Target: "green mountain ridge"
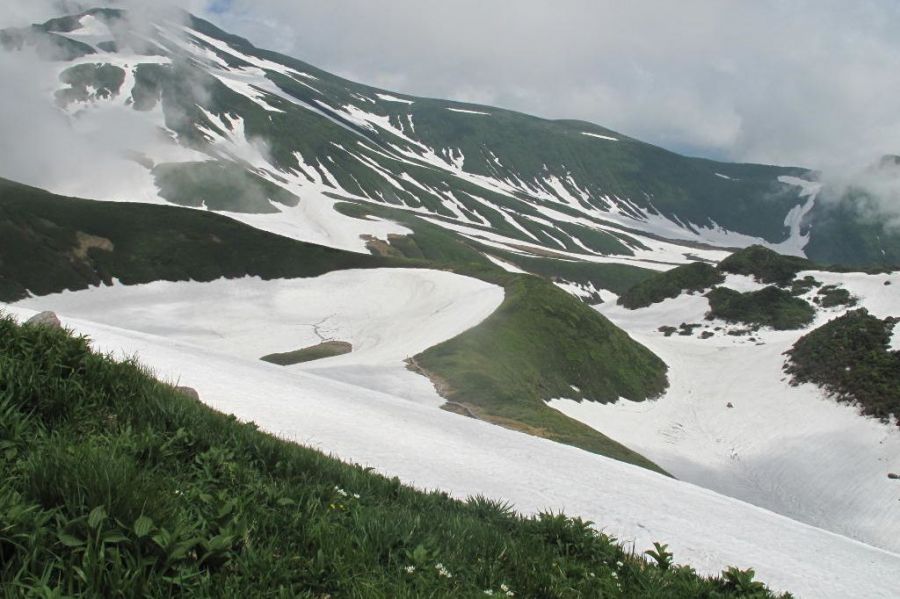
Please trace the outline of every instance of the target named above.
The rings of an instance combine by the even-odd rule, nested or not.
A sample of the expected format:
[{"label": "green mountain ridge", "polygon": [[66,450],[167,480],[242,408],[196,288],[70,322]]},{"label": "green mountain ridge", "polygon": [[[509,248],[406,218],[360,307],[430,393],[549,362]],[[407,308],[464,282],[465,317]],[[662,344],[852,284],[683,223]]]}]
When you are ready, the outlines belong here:
[{"label": "green mountain ridge", "polygon": [[[498,108],[410,96],[353,83],[298,60],[259,48],[200,19],[184,15],[185,25],[163,22],[150,42],[137,43],[123,11],[104,9],[50,21],[26,31],[6,31],[0,39],[8,49],[25,45],[66,47],[63,59],[99,65],[115,55],[134,56],[132,89],[116,88],[109,70],[76,67],[79,85],[103,91],[103,97],[86,99],[75,87],[60,96],[73,109],[105,101],[123,102],[144,113],[162,106],[165,128],[181,143],[302,197],[308,186],[443,219],[466,227],[471,236],[485,230],[503,237],[507,245],[524,243],[586,256],[633,255],[643,244],[639,232],[681,241],[732,247],[763,241],[771,244],[792,243],[803,232],[809,233],[810,258],[851,263],[882,264],[895,258],[900,236],[861,229],[841,253],[828,252],[829,240],[857,225],[834,218],[818,232],[825,208],[814,202],[801,224],[797,211],[812,200],[803,187],[782,181],[786,177],[802,180],[814,176],[807,169],[728,163],[682,156],[589,123],[569,120],[548,120]],[[116,43],[92,46],[64,37],[76,29],[85,14],[110,24]],[[221,139],[236,144],[255,139],[266,141],[265,164],[236,158]],[[157,179],[167,200],[191,206],[200,203],[195,188]],[[209,206],[219,209],[272,213],[279,209],[264,195],[255,200]],[[175,168],[150,158],[155,170]],[[77,74],[63,69],[63,79],[72,80]],[[179,165],[189,180],[191,166]]]}]

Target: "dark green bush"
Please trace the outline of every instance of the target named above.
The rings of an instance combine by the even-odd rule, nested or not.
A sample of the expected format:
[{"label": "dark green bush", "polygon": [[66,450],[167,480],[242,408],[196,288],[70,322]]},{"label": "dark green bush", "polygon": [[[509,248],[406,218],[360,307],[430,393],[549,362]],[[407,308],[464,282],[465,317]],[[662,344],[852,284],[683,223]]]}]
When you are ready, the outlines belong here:
[{"label": "dark green bush", "polygon": [[798,272],[814,268],[814,264],[805,258],[783,255],[759,245],[754,245],[734,253],[719,263],[719,269],[723,272],[753,276],[762,283],[776,284],[782,286],[790,284]]},{"label": "dark green bush", "polygon": [[778,330],[795,329],[801,328],[811,323],[815,315],[815,309],[805,300],[795,297],[789,291],[773,286],[769,286],[757,291],[741,293],[728,288],[718,287],[709,292],[706,296],[709,300],[710,308],[706,318],[720,318],[730,322],[737,322],[759,326],[769,326]]},{"label": "dark green bush", "polygon": [[657,273],[644,281],[637,284],[619,297],[618,303],[629,309],[635,309],[645,307],[664,300],[677,297],[684,292],[699,291],[707,289],[724,281],[724,276],[713,266],[700,262],[695,262],[663,272]]},{"label": "dark green bush", "polygon": [[846,313],[800,338],[787,353],[789,359],[784,368],[795,384],[809,382],[824,388],[840,401],[857,403],[864,414],[887,420],[891,414],[900,416],[900,352],[888,350],[895,319],[879,319],[871,315],[864,308]]}]

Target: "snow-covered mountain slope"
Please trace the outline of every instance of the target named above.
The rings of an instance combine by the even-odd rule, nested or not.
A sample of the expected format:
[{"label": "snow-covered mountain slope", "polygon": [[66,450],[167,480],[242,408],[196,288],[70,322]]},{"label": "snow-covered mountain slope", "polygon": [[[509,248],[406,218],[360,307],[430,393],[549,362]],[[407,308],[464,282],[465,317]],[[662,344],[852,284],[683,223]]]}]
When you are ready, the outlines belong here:
[{"label": "snow-covered mountain slope", "polygon": [[[636,310],[605,303],[597,309],[662,358],[670,367],[670,388],[660,399],[640,404],[626,401],[606,405],[562,399],[550,402],[555,408],[617,439],[655,461],[677,477],[795,518],[893,551],[900,551],[900,520],[897,515],[900,486],[886,474],[900,470],[900,430],[896,425],[860,416],[856,407],[837,403],[813,384],[792,386],[783,370],[784,353],[804,334],[850,309],[847,305],[819,309],[814,322],[801,330],[777,331],[764,328],[744,336],[728,335],[739,327],[704,319],[710,304],[704,296],[687,294]],[[811,271],[798,273],[798,279],[810,275],[825,285],[834,284],[847,289],[872,314],[881,318],[900,315],[900,278],[896,273],[875,275]],[[748,276],[728,275],[723,285],[739,291],[751,291],[763,287]],[[690,335],[663,335],[660,326],[678,326],[683,323],[702,325]]]},{"label": "snow-covered mountain slope", "polygon": [[[713,492],[596,455],[383,394],[316,375],[228,355],[163,337],[65,317],[63,322],[78,332],[90,335],[96,348],[122,355],[137,355],[160,375],[198,389],[204,402],[227,413],[232,413],[286,439],[304,443],[350,461],[360,463],[424,489],[442,489],[460,498],[479,493],[511,501],[523,512],[554,509],[594,520],[606,531],[642,550],[660,538],[669,543],[678,560],[712,574],[733,563],[752,568],[774,588],[788,589],[799,597],[836,598],[859,596],[875,599],[893,597],[900,580],[900,556],[803,524]],[[32,309],[12,307],[10,312],[22,318],[35,314]]]},{"label": "snow-covered mountain slope", "polygon": [[[714,259],[697,243],[734,248],[759,243],[798,255],[817,233],[808,227],[819,188],[805,169],[719,163],[680,156],[585,122],[544,120],[500,109],[400,95],[348,82],[300,61],[263,50],[188,15],[136,27],[122,11],[98,10],[19,31],[6,31],[2,40],[7,48],[38,46],[54,61],[46,63],[48,81],[57,78],[54,100],[86,134],[107,124],[121,124],[124,111],[159,133],[152,140],[122,141],[129,157],[110,175],[88,190],[80,177],[43,183],[53,191],[105,199],[165,201],[228,212],[256,226],[309,241],[361,250],[360,232],[380,238],[404,231],[366,222],[352,227],[331,209],[336,197],[410,211],[465,236],[488,240],[509,250],[536,256],[551,252],[579,260],[638,260],[643,264],[685,262],[691,255]],[[223,164],[233,172],[230,192],[212,196],[202,190],[218,179],[210,163]],[[676,242],[659,254],[659,237]],[[887,235],[881,245],[895,242]]]},{"label": "snow-covered mountain slope", "polygon": [[264,281],[252,278],[208,282],[158,282],[145,285],[101,287],[28,299],[15,304],[38,310],[54,310],[78,318],[143,333],[151,334],[251,361],[270,354],[294,351],[328,341],[340,341],[352,344],[351,353],[288,366],[436,407],[444,403],[428,379],[407,369],[405,360],[480,323],[500,305],[504,296],[502,288],[478,280],[446,272],[416,269],[378,269],[370,270],[344,270],[313,278]]}]

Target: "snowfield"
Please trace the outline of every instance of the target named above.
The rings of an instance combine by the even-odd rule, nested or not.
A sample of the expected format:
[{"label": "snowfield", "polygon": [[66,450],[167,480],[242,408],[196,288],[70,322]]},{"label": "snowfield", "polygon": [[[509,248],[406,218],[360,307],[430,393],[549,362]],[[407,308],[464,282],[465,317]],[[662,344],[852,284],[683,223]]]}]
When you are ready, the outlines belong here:
[{"label": "snowfield", "polygon": [[250,361],[269,354],[289,352],[329,341],[347,341],[354,347],[351,353],[288,367],[307,370],[332,379],[350,382],[428,405],[441,406],[444,402],[428,379],[406,369],[404,360],[467,330],[488,317],[503,301],[504,293],[501,287],[447,272],[418,269],[342,270],[314,278],[264,281],[258,278],[220,279],[209,283],[187,282],[155,282],[147,285],[102,287],[29,299],[19,304],[38,310],[52,310],[103,324],[154,335]]},{"label": "snowfield", "polygon": [[[886,474],[900,471],[900,431],[896,425],[861,417],[855,407],[834,402],[813,384],[792,387],[782,369],[786,352],[801,335],[843,313],[847,308],[821,310],[811,327],[797,332],[765,330],[751,336],[733,337],[720,330],[710,339],[675,334],[668,338],[656,330],[662,325],[678,326],[682,323],[708,323],[710,331],[724,323],[704,321],[709,302],[700,295],[685,295],[635,311],[605,303],[597,309],[669,364],[670,389],[657,401],[636,403],[625,400],[606,405],[562,399],[549,402],[554,408],[585,423],[651,459],[679,478],[797,519],[895,552],[900,550],[899,485]],[[806,272],[825,284],[843,284],[874,316],[900,315],[900,274],[877,275]],[[725,285],[747,292],[761,286],[747,277],[728,275]]]},{"label": "snowfield", "polygon": [[[301,369],[284,368],[173,338],[70,317],[61,312],[63,324],[91,337],[95,348],[122,356],[136,356],[163,378],[196,388],[204,402],[283,438],[313,447],[345,460],[366,465],[422,489],[441,489],[459,498],[479,494],[511,501],[523,513],[553,509],[590,519],[607,532],[643,551],[654,541],[668,542],[679,563],[688,563],[704,573],[715,573],[729,565],[755,568],[759,576],[776,589],[789,590],[804,598],[892,598],[900,581],[900,556],[787,518],[700,487],[584,451],[512,431],[370,389],[326,378]],[[8,309],[19,318],[28,318],[36,311],[16,305]],[[98,306],[90,317],[101,318],[106,307]],[[226,331],[231,314],[220,315]]]}]

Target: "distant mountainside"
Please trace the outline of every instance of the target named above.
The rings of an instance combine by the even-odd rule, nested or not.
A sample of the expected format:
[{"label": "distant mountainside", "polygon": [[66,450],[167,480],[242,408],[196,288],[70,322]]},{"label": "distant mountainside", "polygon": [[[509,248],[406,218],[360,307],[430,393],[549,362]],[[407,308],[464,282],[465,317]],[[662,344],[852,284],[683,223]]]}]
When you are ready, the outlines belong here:
[{"label": "distant mountainside", "polygon": [[[831,218],[830,209],[816,202],[819,185],[808,169],[725,163],[682,156],[586,122],[548,120],[496,108],[401,95],[344,80],[298,60],[258,48],[193,16],[134,28],[122,11],[99,9],[23,29],[2,31],[0,41],[8,50],[33,46],[60,75],[54,101],[75,119],[85,110],[100,118],[113,108],[128,107],[144,115],[162,133],[156,143],[130,148],[130,169],[140,171],[140,190],[130,180],[132,196],[233,213],[252,224],[311,241],[323,241],[310,223],[310,203],[327,207],[338,198],[405,210],[468,239],[526,256],[547,256],[590,262],[615,261],[640,265],[660,261],[675,265],[691,259],[698,245],[732,249],[760,243],[781,251],[822,260],[869,265],[898,260],[900,236],[857,224],[855,218]],[[832,242],[843,239],[837,252]]]}]

